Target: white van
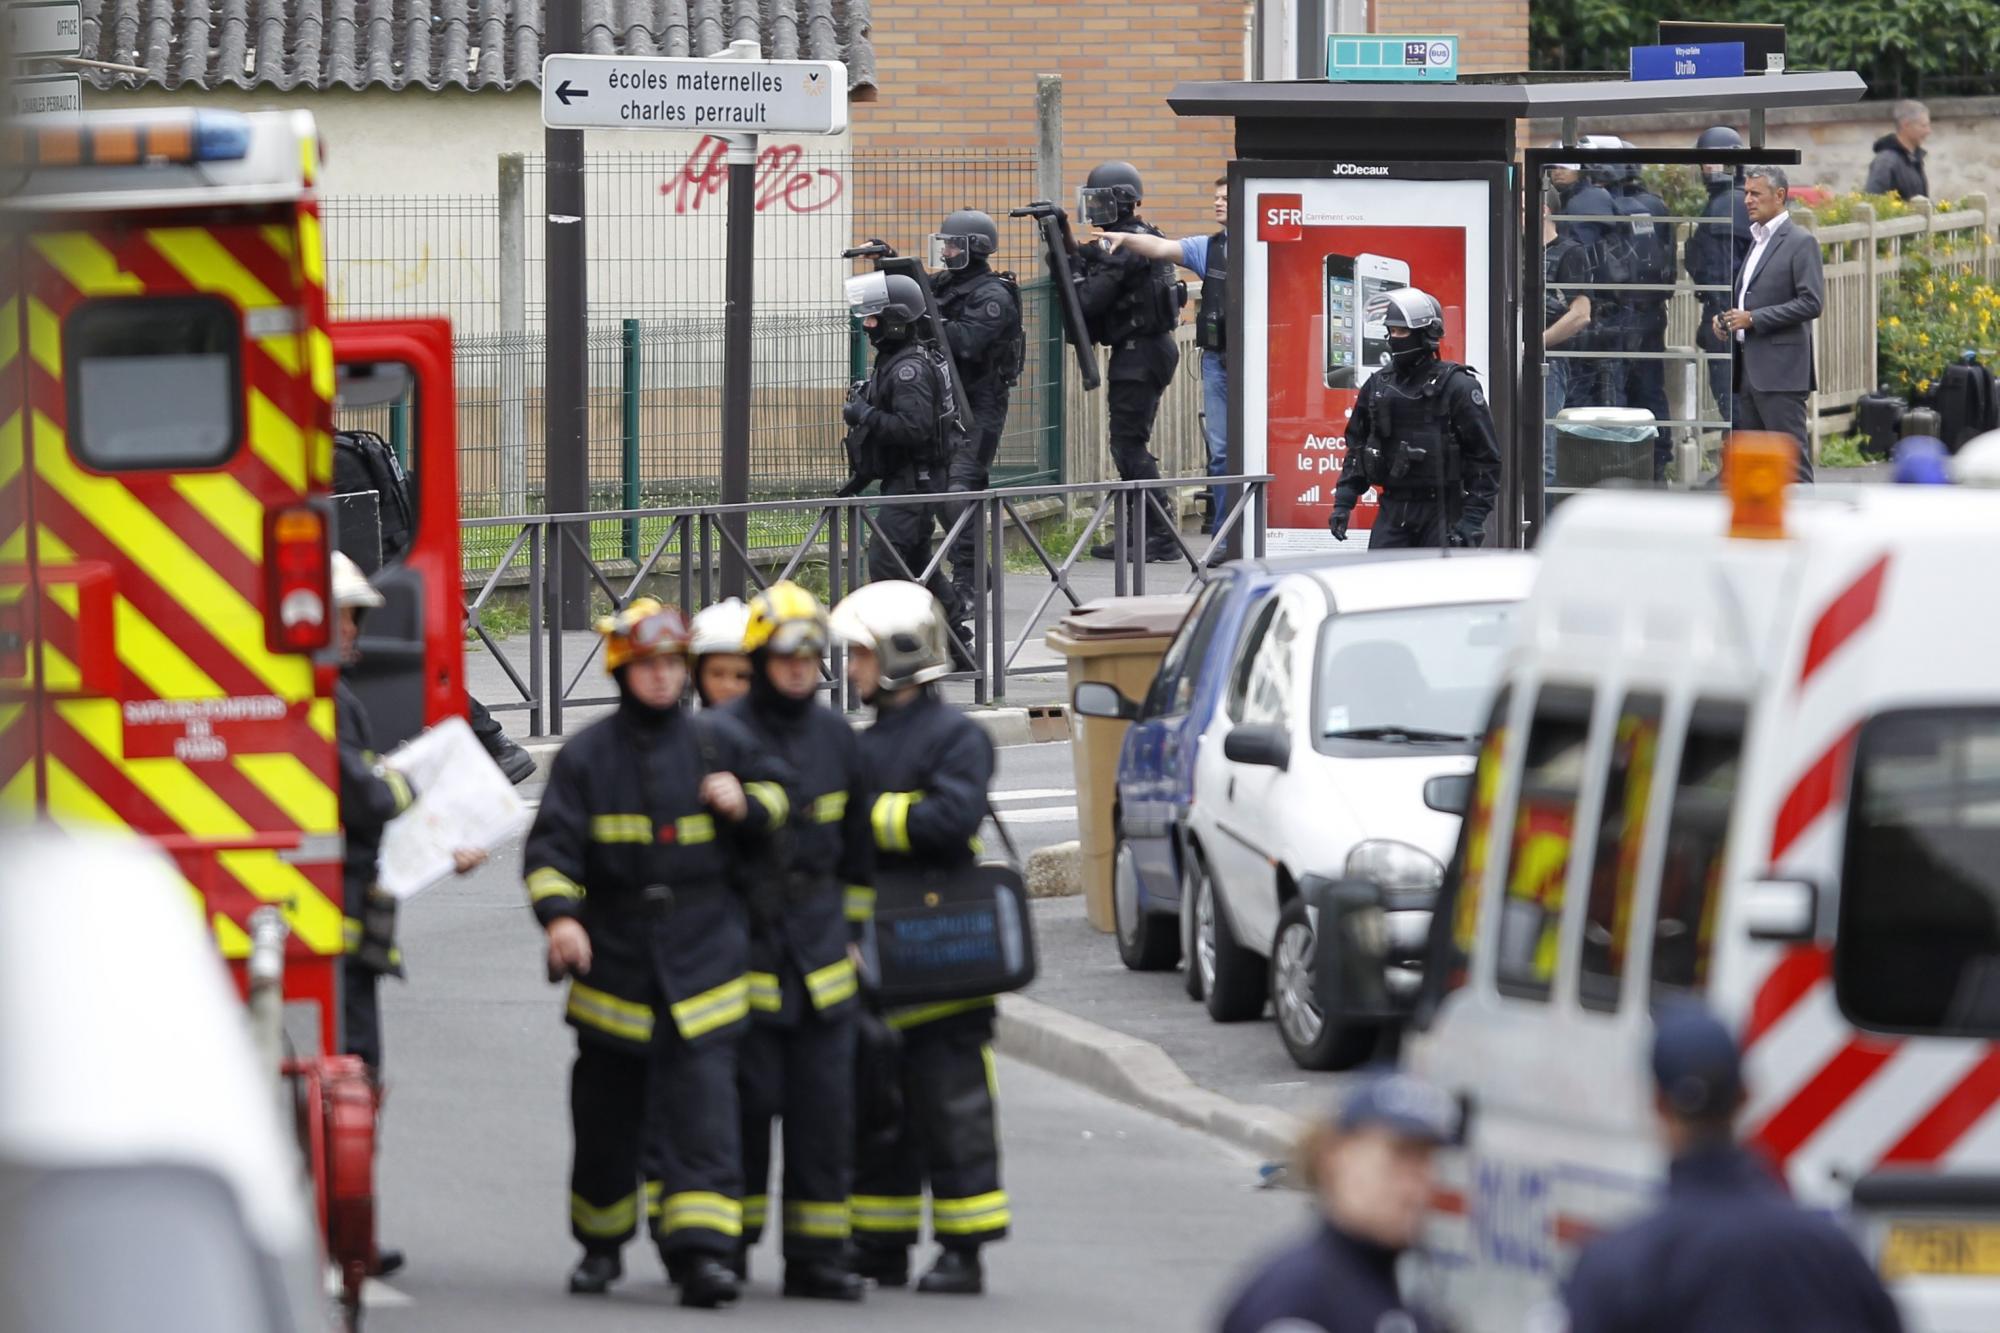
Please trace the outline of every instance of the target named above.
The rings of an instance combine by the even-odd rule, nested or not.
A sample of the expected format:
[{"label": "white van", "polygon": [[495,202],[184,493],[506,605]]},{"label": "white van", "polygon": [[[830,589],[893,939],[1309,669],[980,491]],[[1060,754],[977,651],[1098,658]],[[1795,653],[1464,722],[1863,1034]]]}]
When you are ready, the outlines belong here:
[{"label": "white van", "polygon": [[1649,1206],[1663,1176],[1647,1071],[1652,1001],[1696,993],[1735,1026],[1746,1049],[1746,1135],[1771,1157],[1801,1201],[1841,1215],[1894,1290],[1913,1329],[1974,1333],[2000,1328],[2000,869],[2000,494],[1927,487],[1828,487],[1785,495],[1767,479],[1763,520],[1783,522],[1778,539],[1746,539],[1755,504],[1718,496],[1588,493],[1565,504],[1552,524],[1479,760],[1462,842],[1440,906],[1423,1003],[1406,1047],[1413,1068],[1459,1093],[1468,1111],[1466,1147],[1443,1163],[1433,1211],[1436,1292],[1465,1329],[1514,1330],[1554,1295],[1581,1242]]}]

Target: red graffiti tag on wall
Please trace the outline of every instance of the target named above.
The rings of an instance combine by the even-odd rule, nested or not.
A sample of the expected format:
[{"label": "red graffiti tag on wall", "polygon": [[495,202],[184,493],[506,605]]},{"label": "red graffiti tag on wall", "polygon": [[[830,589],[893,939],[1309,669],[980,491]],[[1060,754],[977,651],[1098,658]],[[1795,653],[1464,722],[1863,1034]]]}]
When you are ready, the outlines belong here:
[{"label": "red graffiti tag on wall", "polygon": [[[827,167],[808,168],[802,165],[803,148],[795,143],[764,147],[757,156],[753,207],[761,213],[775,206],[796,214],[811,214],[830,208],[844,193],[845,180],[838,170]],[[726,141],[711,134],[702,138],[676,174],[658,187],[662,196],[667,197],[678,215],[700,211],[705,200],[721,194],[727,182]]]}]

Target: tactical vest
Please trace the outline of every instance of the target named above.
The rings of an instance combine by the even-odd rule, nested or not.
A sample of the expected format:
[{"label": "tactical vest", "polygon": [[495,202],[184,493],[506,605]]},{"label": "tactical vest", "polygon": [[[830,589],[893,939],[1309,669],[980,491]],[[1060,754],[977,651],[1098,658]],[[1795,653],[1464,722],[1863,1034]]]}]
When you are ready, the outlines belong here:
[{"label": "tactical vest", "polygon": [[1197,346],[1208,351],[1221,352],[1226,350],[1226,337],[1228,304],[1227,231],[1220,231],[1209,238],[1203,274],[1203,288],[1195,322],[1195,341]]},{"label": "tactical vest", "polygon": [[870,403],[883,407],[884,387],[893,384],[892,374],[905,362],[914,358],[922,372],[930,374],[938,416],[929,444],[908,450],[894,449],[876,444],[882,476],[893,472],[906,463],[923,470],[941,464],[970,443],[963,411],[954,399],[944,351],[919,336],[913,336],[877,364],[871,383]]},{"label": "tactical vest", "polygon": [[[1171,333],[1177,324],[1187,296],[1186,285],[1177,278],[1175,264],[1162,260],[1148,263],[1143,277],[1132,277],[1123,282],[1110,311],[1102,342],[1116,344],[1130,339]],[[1134,220],[1129,224],[1114,229],[1155,236],[1163,234],[1152,225]]]},{"label": "tactical vest", "polygon": [[988,360],[981,364],[960,364],[961,375],[969,382],[994,377],[1010,388],[1017,383],[1025,364],[1025,323],[1018,282],[1013,273],[985,269],[964,279],[955,274],[948,282],[940,283],[935,292],[943,319],[961,320],[961,312],[980,301],[999,297],[993,288],[997,285],[1011,301],[1015,316],[1011,333],[994,342],[988,352]]},{"label": "tactical vest", "polygon": [[1458,363],[1440,362],[1434,365],[1421,384],[1408,388],[1387,372],[1375,375],[1368,382],[1370,437],[1363,450],[1367,482],[1404,495],[1414,492],[1449,493],[1459,484],[1461,469],[1460,451],[1445,408],[1445,394],[1454,376],[1473,373]]}]

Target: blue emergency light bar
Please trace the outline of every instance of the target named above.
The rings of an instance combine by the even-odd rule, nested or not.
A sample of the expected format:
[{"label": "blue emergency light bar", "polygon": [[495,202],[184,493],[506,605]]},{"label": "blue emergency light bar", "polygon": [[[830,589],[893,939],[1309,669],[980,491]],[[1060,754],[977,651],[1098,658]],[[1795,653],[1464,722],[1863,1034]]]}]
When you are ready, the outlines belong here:
[{"label": "blue emergency light bar", "polygon": [[43,120],[15,127],[8,138],[8,157],[15,165],[25,167],[59,167],[177,165],[242,160],[251,152],[252,124],[243,114],[226,110],[172,110]]}]

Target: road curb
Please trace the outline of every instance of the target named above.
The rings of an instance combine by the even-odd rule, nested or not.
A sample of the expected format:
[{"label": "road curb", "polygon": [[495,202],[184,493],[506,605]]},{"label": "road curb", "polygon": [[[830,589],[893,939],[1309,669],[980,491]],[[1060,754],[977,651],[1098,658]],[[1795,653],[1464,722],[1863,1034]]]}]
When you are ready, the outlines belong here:
[{"label": "road curb", "polygon": [[1298,1117],[1273,1107],[1241,1103],[1195,1084],[1161,1047],[1018,995],[1005,996],[1000,999],[995,1045],[1001,1052],[1177,1123],[1213,1135],[1268,1160],[1288,1160],[1307,1124]]}]

